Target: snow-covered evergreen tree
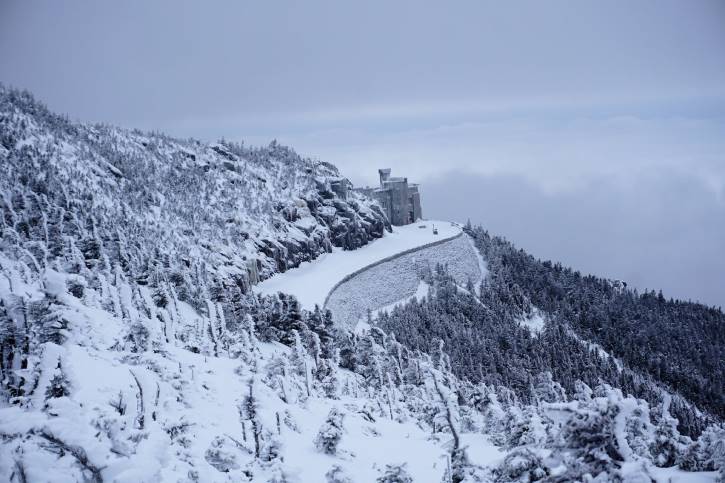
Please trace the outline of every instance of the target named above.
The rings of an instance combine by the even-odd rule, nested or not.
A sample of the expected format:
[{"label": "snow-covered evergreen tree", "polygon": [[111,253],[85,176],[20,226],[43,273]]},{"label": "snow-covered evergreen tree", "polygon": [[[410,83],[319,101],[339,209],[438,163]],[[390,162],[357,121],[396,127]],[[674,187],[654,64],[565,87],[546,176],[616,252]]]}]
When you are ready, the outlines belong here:
[{"label": "snow-covered evergreen tree", "polygon": [[381,476],[375,481],[378,483],[413,483],[413,479],[407,472],[405,463],[397,465],[393,464],[387,464]]},{"label": "snow-covered evergreen tree", "polygon": [[344,469],[338,465],[334,465],[325,475],[326,483],[352,483],[353,480],[348,476]]},{"label": "snow-covered evergreen tree", "polygon": [[62,363],[59,358],[54,370],[53,369],[52,375],[45,392],[45,400],[64,397],[70,396],[70,383],[65,373],[63,372]]},{"label": "snow-covered evergreen tree", "polygon": [[664,467],[670,467],[674,465],[679,458],[682,450],[680,439],[680,435],[677,429],[677,420],[669,414],[669,399],[666,399],[660,406],[658,411],[659,421],[656,426],[654,432],[654,439],[651,444],[650,449],[653,460],[657,466]]},{"label": "snow-covered evergreen tree", "polygon": [[339,444],[344,432],[343,421],[344,414],[337,409],[333,407],[329,413],[324,423],[320,429],[315,439],[315,445],[318,450],[326,454],[334,455],[337,453]]},{"label": "snow-covered evergreen tree", "polygon": [[499,483],[509,482],[524,483],[529,483],[544,480],[550,473],[549,468],[545,465],[542,458],[529,448],[517,448],[507,454],[502,463],[493,470],[494,482]]}]

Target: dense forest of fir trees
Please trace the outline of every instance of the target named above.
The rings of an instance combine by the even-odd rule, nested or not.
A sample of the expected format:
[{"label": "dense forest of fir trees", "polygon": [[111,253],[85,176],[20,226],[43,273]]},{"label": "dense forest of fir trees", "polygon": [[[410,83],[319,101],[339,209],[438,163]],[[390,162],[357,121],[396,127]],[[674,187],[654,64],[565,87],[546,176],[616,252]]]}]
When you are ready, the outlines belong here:
[{"label": "dense forest of fir trees", "polygon": [[[662,388],[675,394],[670,410],[679,421],[679,428],[684,434],[697,435],[714,419],[721,420],[725,415],[725,402],[722,382],[725,378],[725,360],[722,356],[725,345],[725,314],[720,310],[695,303],[667,300],[660,294],[626,289],[623,284],[591,276],[584,276],[574,270],[534,258],[505,240],[469,224],[466,229],[487,262],[489,273],[480,288],[480,296],[475,295],[474,286],[462,291],[440,266],[431,276],[435,291],[423,302],[413,302],[381,315],[377,322],[382,329],[394,334],[411,348],[429,352],[437,350],[439,345],[451,357],[453,371],[461,377],[511,388],[523,400],[529,402],[534,398],[532,384],[537,374],[548,370],[569,394],[574,391],[577,379],[593,386],[605,382],[654,403],[662,399]],[[545,329],[538,335],[516,322],[531,316],[535,309],[546,315]],[[592,350],[591,344],[582,341],[594,342],[604,350]],[[706,412],[701,413],[690,402]]]}]

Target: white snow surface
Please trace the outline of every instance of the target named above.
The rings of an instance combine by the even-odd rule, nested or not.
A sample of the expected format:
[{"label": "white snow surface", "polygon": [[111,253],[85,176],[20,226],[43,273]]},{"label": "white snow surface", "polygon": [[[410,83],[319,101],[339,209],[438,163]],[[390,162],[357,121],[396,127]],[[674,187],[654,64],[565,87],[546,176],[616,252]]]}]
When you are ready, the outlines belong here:
[{"label": "white snow surface", "polygon": [[476,258],[477,263],[480,274],[480,278],[476,282],[476,289],[479,293],[477,294],[480,295],[480,283],[485,279],[488,274],[488,271],[485,260],[476,246],[474,240],[470,236],[466,236],[465,238]]},{"label": "white snow surface", "polygon": [[[441,221],[422,221],[412,224],[393,228],[392,233],[386,233],[383,238],[375,240],[362,248],[352,251],[344,251],[335,247],[331,253],[323,254],[311,262],[304,262],[298,267],[273,276],[257,285],[255,291],[261,294],[273,294],[279,292],[295,295],[303,308],[313,309],[315,305],[322,307],[328,294],[346,277],[375,263],[403,252],[459,235],[462,231],[458,224]],[[433,234],[433,224],[438,230],[438,234]]]},{"label": "white snow surface", "polygon": [[537,335],[543,331],[545,326],[545,321],[542,314],[539,310],[535,308],[532,314],[525,318],[519,320],[519,324],[526,327],[531,331],[532,335]]},{"label": "white snow surface", "polygon": [[605,350],[602,346],[598,344],[584,339],[579,336],[575,331],[570,328],[568,331],[571,336],[578,340],[587,347],[590,352],[595,352],[602,358],[612,360],[620,373],[623,369],[623,364],[619,358],[615,357]]}]

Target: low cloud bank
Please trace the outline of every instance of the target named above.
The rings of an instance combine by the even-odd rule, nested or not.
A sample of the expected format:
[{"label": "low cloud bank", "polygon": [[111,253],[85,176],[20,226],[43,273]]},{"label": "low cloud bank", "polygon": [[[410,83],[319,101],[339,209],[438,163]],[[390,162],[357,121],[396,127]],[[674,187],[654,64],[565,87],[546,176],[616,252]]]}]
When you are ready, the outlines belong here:
[{"label": "low cloud bank", "polygon": [[565,191],[547,192],[519,175],[483,175],[464,172],[452,172],[427,180],[424,185],[424,213],[426,217],[453,219],[481,224],[492,233],[502,235],[539,258],[556,260],[585,272],[624,280],[639,289],[662,289],[667,297],[696,300],[709,305],[725,307],[725,193],[715,191],[700,178],[676,170],[641,173],[624,183],[613,178],[599,177]]}]

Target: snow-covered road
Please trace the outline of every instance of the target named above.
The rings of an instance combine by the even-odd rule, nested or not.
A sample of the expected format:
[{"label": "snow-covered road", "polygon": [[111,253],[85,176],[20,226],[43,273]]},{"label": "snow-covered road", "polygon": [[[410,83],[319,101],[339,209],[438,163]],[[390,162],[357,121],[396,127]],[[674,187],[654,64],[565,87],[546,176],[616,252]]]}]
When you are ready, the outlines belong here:
[{"label": "snow-covered road", "polygon": [[[256,293],[267,294],[282,292],[294,295],[300,302],[303,308],[312,309],[316,305],[323,306],[326,298],[335,285],[349,275],[372,264],[405,251],[457,236],[462,230],[458,224],[442,221],[423,221],[400,227],[394,227],[392,233],[386,233],[384,237],[354,251],[345,251],[335,247],[332,253],[323,254],[314,261],[302,263],[299,267],[274,276],[262,282],[255,287]],[[438,229],[438,234],[433,234],[433,225]]]}]

